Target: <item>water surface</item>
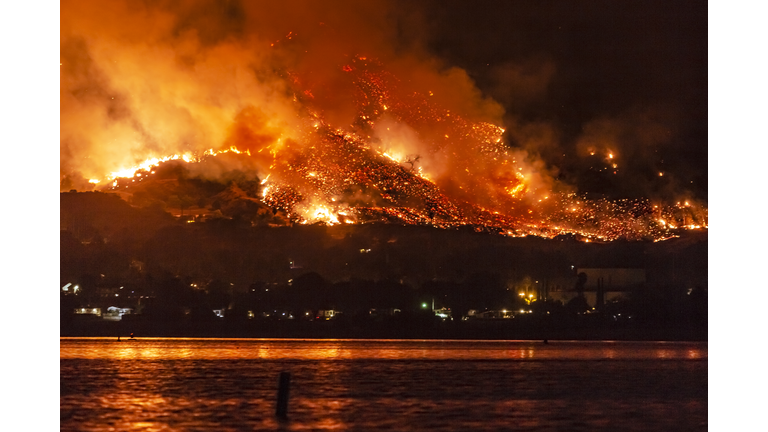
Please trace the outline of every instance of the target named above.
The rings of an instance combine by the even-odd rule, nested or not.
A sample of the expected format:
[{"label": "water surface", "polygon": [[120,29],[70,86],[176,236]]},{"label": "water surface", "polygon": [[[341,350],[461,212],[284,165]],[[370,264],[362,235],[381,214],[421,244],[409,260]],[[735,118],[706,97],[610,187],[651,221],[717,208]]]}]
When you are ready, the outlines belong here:
[{"label": "water surface", "polygon": [[[549,343],[518,341],[184,339],[154,338],[136,340],[101,338],[62,338],[60,342],[61,390],[61,430],[108,431],[365,430],[475,430],[588,431],[707,430],[707,342],[595,342],[553,341]],[[278,374],[283,370],[292,374],[288,421],[278,421],[274,416]]]}]

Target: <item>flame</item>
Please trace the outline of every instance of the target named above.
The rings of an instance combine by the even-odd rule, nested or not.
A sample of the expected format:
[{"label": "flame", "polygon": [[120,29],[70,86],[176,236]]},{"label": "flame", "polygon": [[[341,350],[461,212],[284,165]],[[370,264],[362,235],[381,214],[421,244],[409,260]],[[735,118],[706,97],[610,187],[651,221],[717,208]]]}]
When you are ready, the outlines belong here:
[{"label": "flame", "polygon": [[200,156],[196,156],[191,153],[177,154],[160,157],[149,157],[142,162],[134,166],[126,168],[122,168],[112,172],[103,179],[93,179],[89,180],[90,183],[97,184],[105,180],[109,181],[121,178],[131,178],[142,175],[142,172],[147,173],[151,173],[153,168],[160,166],[164,162],[180,160],[188,163],[199,162],[206,156],[215,156],[226,153],[245,154],[250,155],[249,151],[244,152],[239,150],[234,146],[228,149],[220,151],[215,151],[212,149],[207,150]]},{"label": "flame", "polygon": [[398,157],[393,156],[388,154],[389,153],[382,153],[382,155],[390,159],[395,162],[400,162],[400,158]]},{"label": "flame", "polygon": [[314,205],[298,212],[303,215],[303,220],[300,222],[304,224],[319,222],[323,222],[329,225],[335,225],[340,223],[338,216],[334,213],[332,209],[324,205]]},{"label": "flame", "polygon": [[418,176],[430,182],[432,182],[432,181],[428,174],[424,172],[422,167],[418,167],[418,173],[417,171]]},{"label": "flame", "polygon": [[525,185],[524,183],[520,183],[515,186],[508,188],[507,189],[508,193],[513,197],[515,198],[519,198],[520,194],[525,191]]},{"label": "flame", "polygon": [[[397,92],[397,82],[372,60],[356,58],[343,70],[361,89],[354,128],[334,128],[323,112],[315,107],[320,91],[305,93],[300,77],[296,78],[294,103],[301,108],[300,121],[288,128],[277,128],[259,144],[257,134],[245,130],[242,141],[223,141],[201,153],[190,152],[163,156],[152,155],[133,166],[116,170],[100,179],[94,178],[91,183],[122,190],[136,177],[146,178],[161,164],[171,161],[197,163],[226,153],[263,162],[261,201],[274,209],[285,211],[293,221],[306,224],[320,222],[331,225],[369,221],[391,221],[408,224],[427,224],[440,228],[470,227],[513,237],[532,235],[550,238],[569,233],[586,242],[649,238],[654,240],[673,238],[678,229],[707,229],[707,210],[688,201],[675,206],[653,205],[647,200],[589,200],[573,192],[557,192],[538,160],[506,145],[502,138],[505,129],[490,122],[474,121],[432,103],[433,92]],[[384,139],[376,133],[389,129],[397,125],[402,136]],[[615,153],[609,149],[607,159],[614,159]],[[356,196],[349,191],[359,188]]]}]

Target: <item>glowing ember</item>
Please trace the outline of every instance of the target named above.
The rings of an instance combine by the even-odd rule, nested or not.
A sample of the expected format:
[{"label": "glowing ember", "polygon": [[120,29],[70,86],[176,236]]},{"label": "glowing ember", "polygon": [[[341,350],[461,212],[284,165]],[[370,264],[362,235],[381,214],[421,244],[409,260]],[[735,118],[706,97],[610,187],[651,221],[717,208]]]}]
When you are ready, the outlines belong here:
[{"label": "glowing ember", "polygon": [[[193,162],[198,162],[206,155],[214,156],[226,153],[232,153],[239,154],[244,153],[233,147],[229,148],[229,149],[217,152],[212,149],[205,151],[201,157],[197,157],[189,153],[178,155],[172,155],[159,158],[157,157],[150,157],[135,166],[128,168],[124,168],[109,174],[105,180],[112,180],[120,178],[130,178],[143,175],[141,171],[145,173],[152,173],[152,168],[157,167],[164,162],[177,160],[181,160],[188,163]],[[92,179],[88,182],[97,184],[103,180],[97,179]],[[246,151],[246,154],[250,155],[250,152]]]},{"label": "glowing ember", "polygon": [[[314,106],[317,94],[302,86],[302,77],[294,75],[294,101],[304,114],[289,136],[260,142],[249,135],[248,149],[226,144],[224,151],[207,150],[199,155],[188,153],[148,158],[135,166],[112,172],[103,179],[90,180],[96,185],[107,179],[113,189],[126,190],[132,178],[151,175],[152,169],[167,161],[199,162],[228,152],[242,158],[255,158],[262,162],[260,200],[273,209],[285,211],[293,222],[335,224],[379,221],[432,226],[447,229],[470,227],[475,230],[516,237],[530,235],[546,237],[569,235],[586,242],[649,239],[657,241],[674,237],[679,229],[707,229],[707,209],[688,201],[670,207],[644,199],[628,200],[591,199],[572,192],[557,190],[532,159],[502,143],[503,128],[486,122],[470,120],[432,103],[435,93],[402,92],[398,80],[373,60],[360,57],[343,66],[343,73],[356,84],[357,115],[350,129],[333,128],[326,120],[321,109]],[[606,158],[615,160],[615,152],[609,151]]]}]

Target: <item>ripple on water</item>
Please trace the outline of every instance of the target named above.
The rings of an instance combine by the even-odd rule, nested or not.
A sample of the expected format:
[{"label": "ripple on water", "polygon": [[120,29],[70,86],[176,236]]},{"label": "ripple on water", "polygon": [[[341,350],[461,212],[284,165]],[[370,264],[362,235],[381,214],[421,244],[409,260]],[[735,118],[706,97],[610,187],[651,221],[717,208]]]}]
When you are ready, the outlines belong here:
[{"label": "ripple on water", "polygon": [[[61,339],[60,430],[119,431],[352,430],[571,430],[707,430],[707,343],[552,343],[545,345],[526,342],[356,341],[184,340],[152,340],[124,349],[110,340],[94,339],[79,340]],[[278,372],[291,371],[292,381],[288,422],[278,422],[274,416]]]}]

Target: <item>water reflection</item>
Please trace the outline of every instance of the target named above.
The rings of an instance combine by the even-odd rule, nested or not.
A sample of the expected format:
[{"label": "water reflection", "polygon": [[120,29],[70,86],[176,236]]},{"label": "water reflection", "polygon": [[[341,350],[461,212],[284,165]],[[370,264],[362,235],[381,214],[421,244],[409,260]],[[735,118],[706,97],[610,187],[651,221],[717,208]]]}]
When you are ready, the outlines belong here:
[{"label": "water reflection", "polygon": [[530,359],[534,358],[535,351],[530,348],[526,348],[528,349],[521,349],[511,350],[510,353],[511,353],[510,358],[523,359]]},{"label": "water reflection", "polygon": [[346,418],[348,413],[353,412],[350,399],[328,400],[330,399],[315,399],[311,400],[304,400],[297,407],[299,411],[306,411],[320,414],[312,426],[317,429],[345,429],[349,426]]},{"label": "water reflection", "polygon": [[707,359],[707,344],[690,342],[669,343],[651,342],[605,342],[553,341],[548,344],[530,341],[435,341],[413,340],[318,340],[264,339],[216,339],[154,338],[140,339],[129,342],[118,342],[108,338],[60,338],[60,358],[136,360],[193,359],[330,360],[379,359],[403,360],[408,359],[453,360],[490,359],[546,360],[559,359],[601,359],[620,360],[643,359]]},{"label": "water reflection", "polygon": [[[129,344],[108,339],[60,339],[61,430],[116,431],[355,430],[616,430],[635,431],[658,430],[695,430],[707,421],[707,343],[662,343],[549,341],[430,341],[238,339],[143,339]],[[278,422],[274,416],[277,378],[281,370],[292,373],[288,422]]]}]

